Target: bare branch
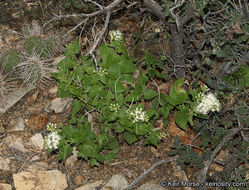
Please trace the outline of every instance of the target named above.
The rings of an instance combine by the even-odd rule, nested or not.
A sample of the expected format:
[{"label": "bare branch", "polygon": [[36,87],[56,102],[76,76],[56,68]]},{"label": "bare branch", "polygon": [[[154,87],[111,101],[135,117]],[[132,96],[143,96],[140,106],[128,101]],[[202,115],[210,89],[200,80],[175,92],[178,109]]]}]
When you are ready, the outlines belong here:
[{"label": "bare branch", "polygon": [[66,34],[62,37],[65,37],[75,30],[83,24],[85,24],[88,20],[90,18],[87,18],[85,19],[81,22],[78,24],[73,28],[69,31],[68,30],[67,34]]},{"label": "bare branch", "polygon": [[184,4],[186,0],[181,0],[181,2],[173,7],[169,10],[171,14],[175,19],[178,31],[181,29],[179,28],[183,26],[183,25],[181,17],[177,14],[174,14],[174,10],[180,7]]},{"label": "bare branch", "polygon": [[[203,183],[205,182],[207,173],[212,163],[216,156],[226,143],[229,141],[238,133],[243,129],[243,124],[241,127],[240,122],[238,117],[238,123],[239,127],[231,131],[231,133],[230,133],[223,138],[223,139],[215,149],[211,155],[211,156],[210,160],[206,163],[204,168],[203,168],[198,176],[198,178],[197,178],[199,183]],[[206,187],[201,187],[198,189],[203,189]]]},{"label": "bare branch", "polygon": [[126,188],[123,190],[129,190],[131,189],[139,182],[148,174],[157,167],[163,164],[175,161],[178,159],[178,156],[174,156],[174,157],[164,160],[162,160],[153,164],[150,168],[141,175]]},{"label": "bare branch", "polygon": [[111,13],[110,12],[109,10],[106,15],[106,20],[103,28],[99,35],[98,39],[97,39],[92,47],[87,54],[88,55],[93,53],[93,52],[96,48],[100,41],[102,40],[103,36],[107,29],[109,22]]},{"label": "bare branch", "polygon": [[70,14],[64,15],[59,15],[53,14],[56,16],[47,22],[45,23],[44,23],[43,27],[44,27],[48,24],[52,22],[60,20],[66,18],[64,19],[69,18],[75,17],[79,18],[86,17],[90,18],[88,17],[93,17],[98,15],[104,12],[106,12],[110,11],[114,8],[119,4],[125,0],[117,0],[115,1],[109,5],[105,7],[101,7],[103,8],[103,10],[99,10],[92,13],[86,14],[87,13],[75,14],[68,15]]},{"label": "bare branch", "polygon": [[166,17],[163,11],[162,12],[163,8],[153,0],[143,0],[144,5],[152,12],[152,14],[156,15],[160,20],[165,21]]}]

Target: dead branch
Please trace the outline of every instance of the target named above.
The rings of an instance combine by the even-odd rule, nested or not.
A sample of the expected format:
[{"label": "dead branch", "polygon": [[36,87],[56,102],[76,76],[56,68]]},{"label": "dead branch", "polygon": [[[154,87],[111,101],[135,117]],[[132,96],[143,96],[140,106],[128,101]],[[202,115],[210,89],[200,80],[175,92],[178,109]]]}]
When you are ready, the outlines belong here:
[{"label": "dead branch", "polygon": [[93,58],[95,63],[96,71],[98,68],[97,61],[93,52],[94,52],[99,43],[102,39],[108,27],[109,22],[111,13],[110,12],[109,10],[106,15],[106,18],[104,26],[97,39],[97,41],[96,39],[93,45],[89,51],[86,55],[91,55]]},{"label": "dead branch", "polygon": [[115,1],[109,5],[105,7],[102,7],[102,9],[94,12],[93,13],[85,14],[87,13],[75,14],[68,15],[70,14],[64,15],[58,15],[54,14],[55,17],[48,21],[49,22],[44,23],[43,27],[44,27],[48,24],[52,22],[61,20],[62,19],[70,18],[74,17],[78,18],[89,17],[87,18],[92,17],[93,17],[98,15],[104,12],[106,12],[110,11],[122,2],[125,0],[117,0]]},{"label": "dead branch", "polygon": [[[174,69],[175,67],[179,68],[175,73],[176,77],[178,78],[185,77],[185,69],[186,71],[185,62],[185,56],[187,52],[184,50],[183,43],[183,29],[185,24],[196,15],[194,15],[194,10],[192,6],[191,2],[189,2],[189,10],[188,10],[186,15],[182,16],[178,15],[179,14],[174,13],[176,9],[180,8],[187,1],[185,0],[181,0],[181,2],[177,4],[173,7],[170,10],[172,16],[175,20],[176,24],[170,24],[171,34],[172,38],[171,42],[172,52],[171,57],[174,64]],[[153,0],[143,0],[144,5],[156,16],[161,20],[165,22],[166,22],[166,17],[164,12],[162,12],[163,8],[157,3]]]},{"label": "dead branch", "polygon": [[102,30],[99,35],[99,36],[92,47],[86,55],[92,54],[93,52],[96,48],[99,43],[103,37],[103,36],[105,33],[107,29],[109,22],[111,13],[110,12],[109,10],[106,15],[106,18],[104,26]]},{"label": "dead branch", "polygon": [[165,21],[166,17],[164,12],[161,11],[164,9],[153,0],[143,0],[144,5],[151,11],[151,13],[158,17],[160,20]]},{"label": "dead branch", "polygon": [[[206,163],[204,168],[202,169],[198,175],[197,179],[200,184],[201,184],[205,182],[207,173],[214,159],[219,152],[227,142],[231,140],[234,136],[242,130],[244,126],[240,124],[239,117],[238,119],[238,123],[239,127],[235,129],[232,130],[231,133],[230,133],[223,138],[223,139],[215,149],[211,155],[211,156],[210,160]],[[205,187],[199,187],[199,190],[203,190],[207,188]]]},{"label": "dead branch", "polygon": [[136,179],[126,188],[123,190],[129,190],[131,189],[139,182],[148,174],[157,167],[163,164],[175,161],[178,159],[178,156],[174,156],[174,157],[164,160],[159,161],[155,163],[146,171]]}]

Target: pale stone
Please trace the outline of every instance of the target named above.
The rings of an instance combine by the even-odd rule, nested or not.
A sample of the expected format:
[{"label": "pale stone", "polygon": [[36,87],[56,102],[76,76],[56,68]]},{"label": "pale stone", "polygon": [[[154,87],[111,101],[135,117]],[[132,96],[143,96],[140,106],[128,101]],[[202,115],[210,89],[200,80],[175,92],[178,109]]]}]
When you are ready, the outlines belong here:
[{"label": "pale stone", "polygon": [[10,171],[11,169],[10,164],[11,166],[11,160],[7,158],[0,157],[0,170],[6,171]]},{"label": "pale stone", "polygon": [[57,94],[58,88],[59,87],[55,86],[49,90],[49,94],[52,95]]},{"label": "pale stone", "polygon": [[12,190],[12,186],[8,184],[0,183],[0,190]]},{"label": "pale stone", "polygon": [[116,175],[113,175],[111,179],[107,182],[101,190],[111,190],[109,189],[116,190],[124,190],[128,185],[128,183],[126,179],[123,175],[118,174],[114,174]]},{"label": "pale stone", "polygon": [[78,158],[77,154],[78,152],[74,146],[73,153],[72,151],[73,155],[72,155],[66,159],[66,160],[65,164],[66,168],[72,168],[77,160]]},{"label": "pale stone", "polygon": [[30,142],[36,147],[41,150],[43,149],[43,146],[44,140],[41,134],[42,133],[39,133],[35,134],[35,135],[31,137]]},{"label": "pale stone", "polygon": [[21,138],[16,138],[18,139],[14,139],[14,140],[10,142],[9,147],[12,148],[13,148],[19,151],[24,153],[29,152],[24,146],[23,144],[24,144]]},{"label": "pale stone", "polygon": [[15,185],[16,190],[62,190],[66,189],[68,185],[67,184],[66,176],[58,170],[53,170],[49,171],[39,171],[23,172],[15,174],[13,174],[14,185]]},{"label": "pale stone", "polygon": [[32,165],[29,165],[27,169],[27,171],[46,171],[48,167],[47,163],[43,162],[34,162],[36,163],[32,163]]},{"label": "pale stone", "polygon": [[0,103],[0,114],[4,114],[5,112],[19,101],[24,96],[33,89],[35,88],[34,85],[30,85],[32,84],[24,86],[23,86],[9,94],[7,95],[9,96],[4,97],[2,101]]},{"label": "pale stone", "polygon": [[72,104],[72,98],[56,98],[51,102],[51,106],[50,104],[49,109],[55,112],[56,113],[63,113],[67,107],[71,104]]},{"label": "pale stone", "polygon": [[13,122],[15,123],[10,123],[10,127],[7,128],[6,131],[9,132],[23,131],[25,127],[24,121],[23,118],[19,117],[21,118],[18,118],[18,119]]},{"label": "pale stone", "polygon": [[74,190],[94,190],[98,188],[96,187],[99,187],[103,182],[103,180],[99,180],[101,181],[98,181],[84,185],[77,188]]}]

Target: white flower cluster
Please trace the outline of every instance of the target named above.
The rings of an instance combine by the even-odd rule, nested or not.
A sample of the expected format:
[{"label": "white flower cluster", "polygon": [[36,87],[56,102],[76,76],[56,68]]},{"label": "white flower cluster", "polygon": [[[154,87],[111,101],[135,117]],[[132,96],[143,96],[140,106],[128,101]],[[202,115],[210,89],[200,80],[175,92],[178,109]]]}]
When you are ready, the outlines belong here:
[{"label": "white flower cluster", "polygon": [[114,41],[118,41],[122,40],[123,36],[122,37],[122,33],[118,30],[114,31],[110,31],[109,33],[111,38],[111,41],[116,40]]},{"label": "white flower cluster", "polygon": [[47,125],[47,130],[51,132],[45,137],[44,141],[44,145],[45,149],[53,150],[58,149],[58,145],[61,138],[59,134],[58,135],[59,130],[57,128],[56,124],[50,123]]},{"label": "white flower cluster", "polygon": [[100,67],[99,66],[98,70],[94,70],[93,72],[100,76],[102,76],[106,74],[107,74],[109,73],[105,70],[107,69],[103,69]]},{"label": "white flower cluster", "polygon": [[48,123],[47,126],[47,130],[50,131],[55,131],[57,129],[57,125],[53,123]]},{"label": "white flower cluster", "polygon": [[142,108],[137,108],[133,111],[128,112],[128,115],[134,118],[134,119],[133,123],[141,121],[144,122],[148,122],[149,118],[148,120],[148,115],[147,117],[145,110],[143,113]]},{"label": "white flower cluster", "polygon": [[217,99],[213,93],[210,93],[206,94],[206,95],[201,92],[202,93],[198,96],[201,97],[200,103],[196,106],[195,111],[198,113],[206,115],[207,114],[211,111],[213,112],[215,111],[219,112],[220,110],[220,103],[218,99]]},{"label": "white flower cluster", "polygon": [[166,133],[165,132],[161,132],[159,135],[160,140],[165,139],[166,139]]},{"label": "white flower cluster", "polygon": [[111,111],[116,112],[118,111],[120,107],[118,106],[120,105],[111,103],[109,108],[110,108]]}]

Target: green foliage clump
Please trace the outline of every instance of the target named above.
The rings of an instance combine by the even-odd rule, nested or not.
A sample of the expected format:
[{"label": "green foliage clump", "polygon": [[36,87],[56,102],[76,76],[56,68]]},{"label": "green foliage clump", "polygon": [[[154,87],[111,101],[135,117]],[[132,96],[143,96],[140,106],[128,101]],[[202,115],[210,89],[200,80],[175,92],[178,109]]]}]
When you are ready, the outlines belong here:
[{"label": "green foliage clump", "polygon": [[4,53],[3,54],[0,60],[0,64],[2,72],[6,74],[12,71],[14,68],[15,67],[21,62],[21,56],[19,52],[17,50],[13,49],[14,50],[9,50]]},{"label": "green foliage clump", "polygon": [[[73,42],[66,47],[66,58],[58,63],[59,72],[52,75],[58,80],[58,96],[63,97],[72,96],[74,99],[73,103],[72,118],[69,126],[62,127],[61,135],[64,137],[59,146],[60,158],[64,160],[71,153],[73,144],[77,147],[78,155],[86,160],[90,159],[91,165],[97,165],[105,160],[111,161],[115,157],[118,150],[118,142],[116,137],[120,137],[130,145],[145,137],[145,144],[151,144],[157,146],[160,139],[159,129],[154,131],[153,122],[161,116],[166,120],[169,116],[169,112],[159,106],[165,105],[165,95],[157,92],[151,89],[145,89],[149,79],[147,75],[140,72],[138,79],[136,81],[132,73],[137,69],[133,59],[129,57],[122,41],[120,43],[102,44],[100,47],[100,55],[102,61],[98,62],[98,68],[97,71],[92,61],[89,57],[82,56],[80,63],[75,57],[80,51],[78,41]],[[98,122],[99,127],[97,131],[93,130],[84,118],[84,115],[79,114],[83,107],[87,113],[94,111],[99,113]],[[150,108],[145,109],[143,100],[152,100]]]}]

